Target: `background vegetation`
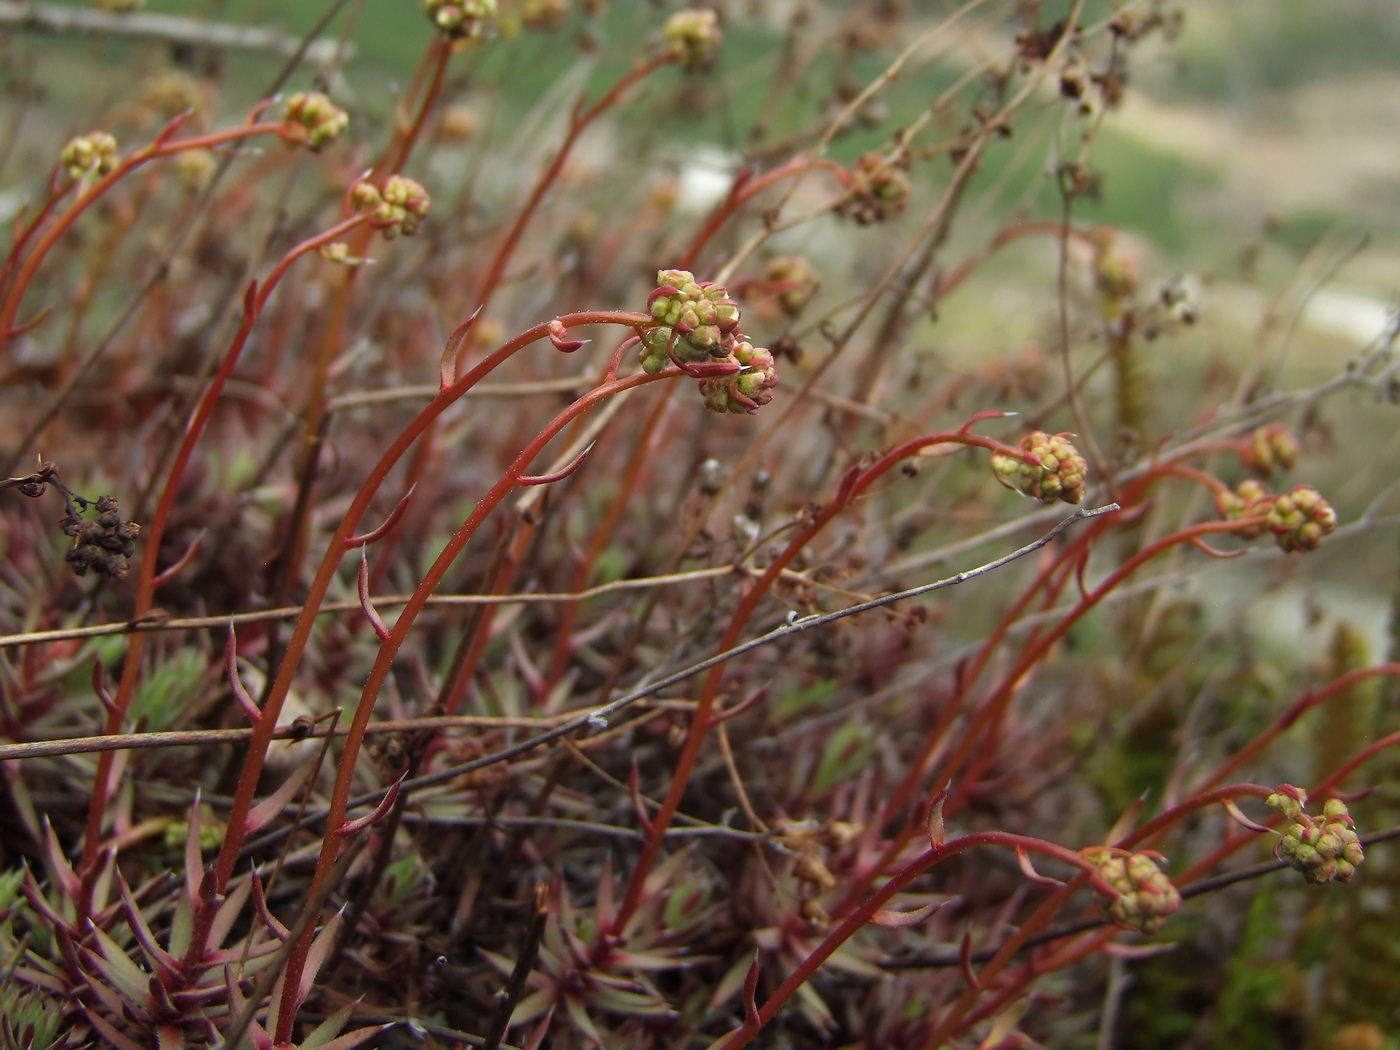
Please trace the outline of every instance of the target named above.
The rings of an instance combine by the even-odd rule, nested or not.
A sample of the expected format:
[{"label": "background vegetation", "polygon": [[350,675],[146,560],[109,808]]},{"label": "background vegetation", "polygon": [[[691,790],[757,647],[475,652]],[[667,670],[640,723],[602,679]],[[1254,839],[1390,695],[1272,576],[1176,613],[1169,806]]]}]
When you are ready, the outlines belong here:
[{"label": "background vegetation", "polygon": [[[1398,661],[1394,290],[1400,277],[1399,15],[1389,3],[719,2],[716,20],[643,0],[503,0],[441,34],[424,14],[471,15],[471,5],[354,0],[325,4],[152,0],[142,12],[0,4],[0,218],[12,232],[0,294],[0,821],[0,1046],[1105,1047],[1400,1047],[1395,765]],[[1345,799],[1367,849],[1348,887],[1283,870],[1270,849],[1308,826],[1279,784],[1304,785],[1319,829],[1326,798]],[[691,293],[674,267],[726,288],[748,341],[696,352],[665,306]],[[1321,492],[1325,505],[1287,506],[1240,483]],[[1053,486],[1027,450],[1063,431]]]}]

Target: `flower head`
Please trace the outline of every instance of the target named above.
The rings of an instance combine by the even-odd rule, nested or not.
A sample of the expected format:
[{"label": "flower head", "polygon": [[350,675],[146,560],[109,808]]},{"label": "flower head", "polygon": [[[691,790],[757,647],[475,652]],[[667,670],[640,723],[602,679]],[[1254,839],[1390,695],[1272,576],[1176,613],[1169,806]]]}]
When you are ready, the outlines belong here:
[{"label": "flower head", "polygon": [[394,175],[386,178],[378,188],[367,182],[358,183],[350,194],[350,203],[357,212],[368,213],[372,225],[379,229],[386,239],[393,239],[399,235],[412,236],[418,233],[431,205],[429,195],[420,183],[404,176]]},{"label": "flower head", "polygon": [[1296,464],[1300,451],[1298,440],[1286,425],[1278,423],[1269,423],[1240,438],[1235,450],[1243,465],[1253,473],[1266,476],[1278,470],[1289,470]]},{"label": "flower head", "polygon": [[1046,503],[1061,501],[1077,505],[1086,493],[1085,478],[1088,464],[1063,434],[1049,435],[1041,431],[1035,431],[1020,440],[1017,446],[1035,460],[1034,465],[1025,458],[994,452],[991,458],[992,467],[1000,483]]},{"label": "flower head", "polygon": [[847,194],[837,210],[862,225],[882,221],[904,209],[910,190],[909,180],[896,162],[877,152],[870,152],[861,156],[851,170]]},{"label": "flower head", "polygon": [[1335,530],[1337,521],[1336,513],[1327,501],[1311,486],[1299,485],[1285,494],[1275,497],[1267,511],[1267,522],[1269,530],[1274,533],[1281,548],[1288,552],[1305,552],[1317,549],[1323,538]]},{"label": "flower head", "polygon": [[712,59],[721,39],[721,32],[715,12],[707,9],[687,9],[675,13],[666,21],[662,32],[669,54],[688,69],[700,68],[709,63]]},{"label": "flower head", "polygon": [[423,9],[433,24],[442,34],[450,39],[462,40],[476,38],[481,34],[485,21],[497,14],[497,0],[422,0]]},{"label": "flower head", "polygon": [[[1147,852],[1134,853],[1111,847],[1095,847],[1082,852],[1096,867],[1096,876],[1102,898],[1101,904],[1107,918],[1117,925],[1149,934],[1157,932],[1165,923],[1167,918],[1179,909],[1182,900],[1179,892],[1171,881],[1160,869],[1154,855]],[[1103,890],[1113,891],[1117,896],[1111,896]]]},{"label": "flower head", "polygon": [[348,126],[349,118],[346,112],[332,103],[326,95],[318,92],[309,93],[299,92],[288,98],[284,110],[283,125],[279,133],[285,142],[294,144],[303,143],[313,150],[318,151],[341,135]]},{"label": "flower head", "polygon": [[1281,785],[1278,791],[1267,799],[1267,804],[1290,821],[1274,848],[1274,855],[1302,874],[1309,883],[1318,884],[1333,881],[1348,882],[1364,860],[1364,852],[1345,804],[1339,799],[1329,799],[1324,805],[1321,818],[1309,816],[1305,811],[1307,795],[1292,785]]},{"label": "flower head", "polygon": [[114,137],[106,132],[97,131],[71,139],[61,152],[60,161],[69,177],[76,181],[91,175],[106,175],[115,168],[119,160],[118,146]]}]

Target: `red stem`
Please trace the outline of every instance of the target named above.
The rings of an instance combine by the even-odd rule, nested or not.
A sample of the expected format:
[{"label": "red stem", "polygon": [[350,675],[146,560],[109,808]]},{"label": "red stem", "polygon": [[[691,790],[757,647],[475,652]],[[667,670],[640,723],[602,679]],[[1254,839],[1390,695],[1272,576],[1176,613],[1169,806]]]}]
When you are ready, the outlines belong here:
[{"label": "red stem", "polygon": [[[327,817],[326,831],[309,894],[313,895],[330,873],[344,839],[338,832],[344,823],[358,754],[375,704],[398,651],[415,620],[450,567],[477,530],[509,493],[519,485],[521,476],[554,437],[583,412],[611,396],[648,383],[684,375],[679,369],[669,369],[653,375],[643,373],[603,383],[580,397],[556,416],[526,447],[476,506],[434,561],[403,608],[387,638],[382,641],[367,678],[343,743]],[[283,999],[276,1038],[279,1042],[289,1040],[295,1018],[296,992],[315,930],[308,928],[289,958],[285,973]]]}]

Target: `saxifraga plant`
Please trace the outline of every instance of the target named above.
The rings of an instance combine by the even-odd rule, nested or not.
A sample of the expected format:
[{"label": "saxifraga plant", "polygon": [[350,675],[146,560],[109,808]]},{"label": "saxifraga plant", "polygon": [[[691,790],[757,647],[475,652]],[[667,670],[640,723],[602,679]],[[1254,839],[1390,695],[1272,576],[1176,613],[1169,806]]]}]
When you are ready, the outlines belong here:
[{"label": "saxifraga plant", "polygon": [[[1224,887],[1229,859],[1253,849],[1315,885],[1364,878],[1367,840],[1350,818],[1363,774],[1400,739],[1383,719],[1301,786],[1287,735],[1400,665],[1364,661],[1306,689],[1279,685],[1205,627],[1180,644],[1164,581],[1218,557],[1283,564],[1377,525],[1374,508],[1344,526],[1318,487],[1286,481],[1327,398],[1346,390],[1396,398],[1390,339],[1309,390],[1254,389],[1158,436],[1140,369],[1147,347],[1173,346],[1202,315],[1185,282],[1149,287],[1116,231],[1079,222],[1075,206],[1099,190],[1091,152],[1140,43],[1179,24],[1167,6],[974,2],[938,18],[877,2],[805,9],[783,24],[742,163],[699,216],[654,155],[695,162],[734,96],[756,92],[753,68],[725,64],[726,9],[678,9],[641,34],[634,61],[510,141],[511,49],[589,47],[618,29],[597,3],[424,0],[426,50],[380,134],[360,129],[330,89],[261,100],[241,123],[214,126],[218,77],[168,71],[65,145],[20,215],[0,275],[0,370],[34,394],[5,425],[2,760],[7,770],[0,928],[4,1046],[352,1048],[401,1028],[427,1045],[740,1048],[758,1040],[855,1047],[1068,1045],[1093,1027],[1107,960],[1149,956],[1186,901]],[[993,256],[1041,241],[1054,246],[1052,350],[1018,351],[932,383],[915,350],[927,318],[971,291]],[[1172,728],[1145,798],[1119,791],[1125,721],[1180,686],[1204,693],[1227,676],[1273,701],[1237,705],[1233,724]],[[1042,173],[1009,204],[994,169],[1017,163]],[[940,580],[929,573],[994,543],[1000,556]],[[938,87],[896,118],[900,78]],[[207,24],[170,20],[131,31],[213,34]],[[1058,152],[1005,158],[1051,130]],[[1049,189],[1060,217],[1034,214]]]}]

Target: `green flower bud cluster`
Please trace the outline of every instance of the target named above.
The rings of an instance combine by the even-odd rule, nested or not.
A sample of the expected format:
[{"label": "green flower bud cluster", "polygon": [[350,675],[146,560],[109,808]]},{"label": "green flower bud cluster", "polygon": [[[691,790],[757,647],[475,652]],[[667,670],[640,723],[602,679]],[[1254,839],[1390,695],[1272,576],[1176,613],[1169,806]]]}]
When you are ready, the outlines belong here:
[{"label": "green flower bud cluster", "polygon": [[733,376],[700,379],[699,386],[707,408],[716,412],[751,413],[772,399],[773,389],[777,384],[777,375],[772,354],[767,348],[756,348],[746,341],[740,341],[735,345],[732,356],[744,369]]},{"label": "green flower bud cluster", "polygon": [[366,182],[359,183],[351,193],[351,203],[357,212],[369,212],[372,225],[378,228],[386,239],[393,239],[399,235],[412,236],[419,232],[423,220],[430,210],[431,201],[424,187],[416,181],[402,176],[394,175],[386,178],[378,189]]},{"label": "green flower bud cluster", "polygon": [[[1263,517],[1267,513],[1274,498],[1267,485],[1256,479],[1243,480],[1233,491],[1224,491],[1217,494],[1215,500],[1217,511],[1223,520],[1233,521]],[[1245,539],[1252,539],[1262,534],[1264,524],[1254,524],[1237,529],[1236,534]]]},{"label": "green flower bud cluster", "polygon": [[658,273],[656,289],[648,299],[648,312],[660,323],[640,335],[639,358],[644,371],[654,375],[673,362],[699,379],[706,405],[716,412],[751,412],[770,401],[777,378],[773,356],[767,349],[754,347],[740,332],[740,309],[724,287],[708,282],[696,282],[691,271],[663,270]]},{"label": "green flower bud cluster", "polygon": [[1236,452],[1242,464],[1250,471],[1263,476],[1267,476],[1278,470],[1289,470],[1296,464],[1300,451],[1298,440],[1285,424],[1271,423],[1257,429],[1240,439],[1236,447]]},{"label": "green flower bud cluster", "polygon": [[342,134],[348,126],[349,118],[346,112],[332,103],[325,94],[317,92],[310,93],[300,92],[289,97],[284,108],[283,126],[279,133],[282,139],[290,144],[304,144],[314,151],[319,151]]},{"label": "green flower bud cluster", "polygon": [[1335,530],[1337,522],[1336,512],[1312,486],[1298,485],[1285,494],[1275,497],[1267,513],[1268,527],[1275,535],[1280,547],[1287,552],[1305,552],[1317,549],[1323,538]]},{"label": "green flower bud cluster", "polygon": [[422,0],[422,7],[435,27],[446,37],[458,40],[475,38],[480,35],[485,21],[497,13],[497,0]]},{"label": "green flower bud cluster", "polygon": [[118,147],[115,138],[106,132],[97,131],[71,139],[61,152],[60,161],[69,177],[76,181],[90,175],[105,175],[115,168],[119,160]]},{"label": "green flower bud cluster", "polygon": [[644,337],[643,365],[646,371],[653,374],[664,368],[672,353],[680,362],[691,363],[723,359],[729,356],[739,336],[740,309],[724,287],[707,282],[696,282],[690,271],[665,270],[658,272],[658,288],[649,296],[648,309],[652,316],[662,323],[662,327],[650,329]]},{"label": "green flower bud cluster", "polygon": [[687,69],[701,68],[711,61],[721,40],[721,32],[715,12],[707,9],[687,9],[674,13],[665,23],[662,31],[668,53]]},{"label": "green flower bud cluster", "polygon": [[1118,895],[1111,897],[1105,894],[1101,904],[1106,918],[1120,926],[1148,934],[1156,933],[1181,906],[1182,898],[1173,883],[1160,869],[1157,862],[1160,856],[1147,851],[1136,853],[1109,847],[1097,847],[1083,851],[1084,856],[1096,866],[1098,880]]},{"label": "green flower bud cluster", "polygon": [[1333,881],[1348,882],[1365,859],[1364,852],[1345,804],[1339,799],[1329,799],[1324,805],[1321,820],[1304,813],[1307,802],[1306,793],[1291,785],[1280,785],[1279,791],[1268,797],[1267,804],[1291,821],[1274,847],[1275,856],[1303,874],[1308,883],[1319,884]]},{"label": "green flower bud cluster", "polygon": [[1017,447],[1026,452],[1040,464],[1034,465],[1023,458],[1002,453],[993,453],[991,459],[992,468],[1001,483],[1045,503],[1060,501],[1076,504],[1082,501],[1086,492],[1085,478],[1088,465],[1064,434],[1049,435],[1041,431],[1035,431],[1019,440]]},{"label": "green flower bud cluster", "polygon": [[861,156],[851,170],[847,194],[837,210],[862,225],[882,221],[902,210],[906,203],[910,189],[908,177],[896,164],[878,152],[870,152]]}]

